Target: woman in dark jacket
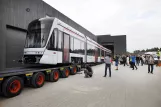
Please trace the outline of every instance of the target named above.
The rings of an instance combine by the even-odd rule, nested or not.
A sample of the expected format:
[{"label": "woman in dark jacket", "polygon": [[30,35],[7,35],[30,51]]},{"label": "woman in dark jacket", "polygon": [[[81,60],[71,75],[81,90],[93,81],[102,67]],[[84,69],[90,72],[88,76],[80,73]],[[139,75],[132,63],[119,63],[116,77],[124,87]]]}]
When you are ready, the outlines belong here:
[{"label": "woman in dark jacket", "polygon": [[137,54],[136,59],[136,63],[139,67],[140,59],[140,58]]}]

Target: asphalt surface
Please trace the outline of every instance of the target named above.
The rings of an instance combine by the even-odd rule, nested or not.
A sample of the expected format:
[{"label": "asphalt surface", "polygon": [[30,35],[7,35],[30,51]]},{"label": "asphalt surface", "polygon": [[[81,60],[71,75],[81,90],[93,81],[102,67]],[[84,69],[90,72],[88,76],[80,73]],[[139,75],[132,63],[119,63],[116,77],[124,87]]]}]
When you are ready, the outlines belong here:
[{"label": "asphalt surface", "polygon": [[8,98],[0,97],[0,107],[161,107],[161,68],[154,68],[154,74],[147,74],[147,66],[139,66],[137,70],[133,70],[128,67],[119,66],[119,70],[117,71],[114,70],[114,66],[112,66],[112,77],[103,77],[104,73],[104,64],[92,67],[94,71],[94,74],[92,78],[84,78],[84,74],[79,74],[69,77],[65,79],[61,79],[57,82],[54,83],[46,82],[44,86],[40,88],[36,89],[25,87],[20,95],[12,98]]}]

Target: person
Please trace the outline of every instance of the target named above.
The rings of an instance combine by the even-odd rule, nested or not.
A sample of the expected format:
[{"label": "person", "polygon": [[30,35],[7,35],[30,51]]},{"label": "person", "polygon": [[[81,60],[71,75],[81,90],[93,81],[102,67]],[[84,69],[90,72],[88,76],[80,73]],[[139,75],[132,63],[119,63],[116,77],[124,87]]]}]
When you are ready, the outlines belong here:
[{"label": "person", "polygon": [[140,59],[139,55],[138,54],[136,57],[136,63],[139,67]]},{"label": "person", "polygon": [[126,59],[126,63],[128,67],[129,65],[129,56],[127,54]]},{"label": "person", "polygon": [[113,65],[113,58],[111,56],[111,65]]},{"label": "person", "polygon": [[117,54],[115,57],[115,63],[116,69],[114,70],[118,70],[119,58]]},{"label": "person", "polygon": [[135,66],[136,70],[138,69],[135,64],[136,63],[136,59],[135,55],[132,55],[131,58],[132,61],[131,62],[133,70],[132,68],[133,71]]},{"label": "person", "polygon": [[153,74],[154,63],[154,59],[152,55],[151,54],[148,58],[148,73],[152,73]]},{"label": "person", "polygon": [[126,56],[124,55],[123,54],[122,58],[124,66],[125,66],[126,63],[127,65],[126,60]]},{"label": "person", "polygon": [[104,59],[105,65],[105,73],[104,77],[106,77],[107,73],[107,68],[109,68],[109,77],[111,77],[111,57],[108,53]]},{"label": "person", "polygon": [[144,62],[144,57],[142,56],[140,56],[141,66],[143,66]]},{"label": "person", "polygon": [[132,55],[129,55],[129,60],[130,68],[132,68]]},{"label": "person", "polygon": [[145,55],[145,64],[148,64],[148,55]]},{"label": "person", "polygon": [[160,58],[160,50],[157,51],[157,57],[159,61]]},{"label": "person", "polygon": [[123,60],[121,55],[118,55],[118,59],[119,61],[118,62],[120,65],[123,64]]},{"label": "person", "polygon": [[88,65],[85,65],[84,74],[85,74],[85,78],[88,78],[93,76],[93,72],[92,68]]},{"label": "person", "polygon": [[160,50],[158,50],[156,54],[157,54],[158,61],[157,64],[158,66],[160,62]]}]

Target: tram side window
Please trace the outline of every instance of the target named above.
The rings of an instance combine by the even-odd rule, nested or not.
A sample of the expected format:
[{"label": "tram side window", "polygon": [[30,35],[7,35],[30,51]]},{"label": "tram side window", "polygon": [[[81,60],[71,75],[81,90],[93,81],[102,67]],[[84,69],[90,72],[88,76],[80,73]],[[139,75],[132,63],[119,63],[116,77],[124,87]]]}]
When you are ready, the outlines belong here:
[{"label": "tram side window", "polygon": [[56,44],[57,30],[55,28],[52,34],[48,43],[48,50],[56,50]]},{"label": "tram side window", "polygon": [[90,55],[90,46],[91,45],[87,44],[87,55]]},{"label": "tram side window", "polygon": [[74,38],[74,53],[80,54],[79,53],[81,52],[79,52],[81,48],[80,45],[81,47],[81,41],[79,40]]},{"label": "tram side window", "polygon": [[89,44],[87,44],[87,55],[94,56],[95,54],[95,47]]},{"label": "tram side window", "polygon": [[104,57],[104,51],[102,49],[101,52],[102,57]]},{"label": "tram side window", "polygon": [[95,56],[99,57],[98,56],[99,54],[98,53],[98,49],[99,48],[95,47]]},{"label": "tram side window", "polygon": [[60,31],[58,33],[58,51],[62,51],[62,39],[63,33],[64,32]]},{"label": "tram side window", "polygon": [[74,38],[72,37],[70,37],[70,52],[73,53],[74,51]]},{"label": "tram side window", "polygon": [[92,46],[92,56],[95,56],[95,46]]},{"label": "tram side window", "polygon": [[98,48],[98,52],[97,50],[98,53],[99,58],[100,56],[100,48]]},{"label": "tram side window", "polygon": [[94,56],[94,50],[92,45],[90,45],[90,55],[93,56]]},{"label": "tram side window", "polygon": [[81,48],[80,53],[84,55],[85,51],[84,48],[85,50],[84,43],[82,40],[81,44]]},{"label": "tram side window", "polygon": [[93,47],[91,44],[90,49],[90,55],[93,56],[93,51],[94,53]]},{"label": "tram side window", "polygon": [[107,52],[105,50],[105,58],[107,56]]}]

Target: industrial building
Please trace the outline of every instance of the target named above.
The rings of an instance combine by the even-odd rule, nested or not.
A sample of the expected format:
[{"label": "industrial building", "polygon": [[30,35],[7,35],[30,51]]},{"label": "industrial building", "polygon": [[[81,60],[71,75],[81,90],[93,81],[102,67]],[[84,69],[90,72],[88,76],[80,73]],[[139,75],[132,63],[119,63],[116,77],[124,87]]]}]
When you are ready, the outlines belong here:
[{"label": "industrial building", "polygon": [[97,42],[108,49],[110,49],[111,50],[113,54],[125,54],[126,52],[126,35],[117,35],[113,36],[109,35],[97,35]]},{"label": "industrial building", "polygon": [[[66,16],[43,1],[41,0],[0,0],[0,11],[1,15],[0,20],[0,50],[1,48],[0,57],[0,71],[8,68],[24,66],[19,63],[18,64],[18,60],[22,58],[23,54],[23,49],[24,47],[27,30],[26,30],[29,23],[34,20],[39,18],[46,17],[56,17],[71,26],[84,34],[94,40],[97,41],[102,44],[103,44],[106,48],[106,43],[110,44],[110,39],[114,45],[113,44],[114,52],[126,52],[126,43],[122,42],[126,42],[126,36],[113,38],[102,36],[97,37],[89,31],[84,28]],[[122,44],[124,44],[123,47],[119,48]],[[109,48],[110,49],[108,44],[107,48]]]}]

